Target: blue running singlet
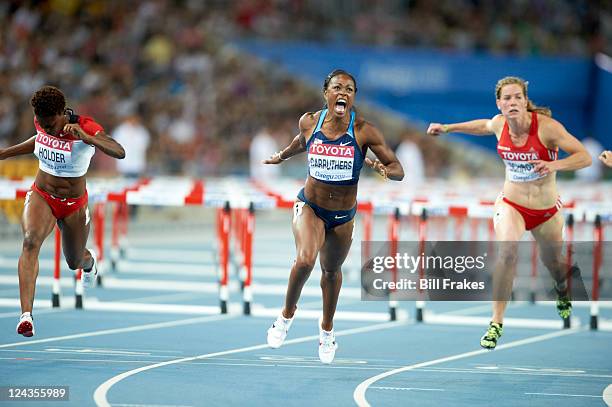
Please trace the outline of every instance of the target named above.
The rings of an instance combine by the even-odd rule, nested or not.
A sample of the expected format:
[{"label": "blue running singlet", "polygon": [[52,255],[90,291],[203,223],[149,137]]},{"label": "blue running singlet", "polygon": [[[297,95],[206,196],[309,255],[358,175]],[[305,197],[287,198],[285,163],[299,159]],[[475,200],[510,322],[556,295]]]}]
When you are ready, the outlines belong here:
[{"label": "blue running singlet", "polygon": [[360,172],[363,166],[364,158],[363,152],[358,145],[354,133],[354,128],[355,112],[351,112],[350,122],[347,131],[342,136],[335,140],[329,140],[321,130],[322,125],[328,110],[329,109],[322,109],[319,119],[311,137],[307,143],[307,155],[309,174],[312,178],[324,183],[336,185],[354,185],[358,183]]}]

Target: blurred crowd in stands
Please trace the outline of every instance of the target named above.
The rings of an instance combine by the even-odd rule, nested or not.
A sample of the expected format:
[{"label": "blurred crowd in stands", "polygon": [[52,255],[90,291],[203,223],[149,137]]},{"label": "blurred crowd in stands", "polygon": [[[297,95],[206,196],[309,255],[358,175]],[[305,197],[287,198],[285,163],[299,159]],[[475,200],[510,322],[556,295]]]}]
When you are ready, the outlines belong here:
[{"label": "blurred crowd in stands", "polygon": [[[297,120],[303,112],[317,110],[323,102],[319,89],[303,84],[276,68],[239,53],[228,44],[230,38],[251,37],[353,42],[370,44],[432,47],[463,51],[513,52],[523,54],[561,54],[586,55],[611,46],[610,10],[602,8],[606,1],[524,0],[505,1],[453,0],[426,1],[406,0],[251,0],[177,0],[72,0],[22,1],[0,1],[0,147],[23,141],[34,133],[29,98],[43,83],[61,87],[76,113],[90,115],[103,124],[107,132],[121,139],[134,161],[120,166],[100,153],[95,157],[93,169],[101,173],[135,175],[182,174],[200,176],[249,173],[249,145],[256,134],[266,131],[281,148],[297,133]],[[393,127],[386,136],[392,145],[400,144],[402,134],[420,149],[426,175],[436,176],[449,160],[447,150],[432,141],[423,142],[416,129]],[[362,109],[358,99],[357,106],[385,131],[384,115]]]},{"label": "blurred crowd in stands", "polygon": [[323,41],[343,41],[383,46],[399,46],[433,48],[464,52],[482,52],[527,55],[580,55],[585,56],[599,52],[612,53],[612,5],[609,0],[367,0],[316,0],[256,1],[242,1],[236,9],[236,21],[242,33],[260,37],[283,39],[305,39]]}]

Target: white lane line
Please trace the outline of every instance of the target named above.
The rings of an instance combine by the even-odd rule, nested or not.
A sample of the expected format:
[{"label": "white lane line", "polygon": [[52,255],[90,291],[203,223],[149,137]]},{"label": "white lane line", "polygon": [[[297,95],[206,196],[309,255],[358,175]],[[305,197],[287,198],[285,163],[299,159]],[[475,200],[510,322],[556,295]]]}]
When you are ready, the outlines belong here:
[{"label": "white lane line", "polygon": [[[95,298],[86,298],[84,304],[85,310],[125,313],[169,314],[188,315],[219,315],[219,305],[188,305],[161,303],[109,301],[100,301]],[[389,321],[389,312],[368,312],[336,311],[335,320],[339,321],[382,322]],[[281,308],[267,308],[257,303],[251,305],[251,317],[277,318]],[[298,316],[299,319],[311,319],[318,320],[321,315],[321,310],[311,310],[301,309]],[[228,315],[243,315],[243,305],[239,303],[233,303],[228,306]],[[51,300],[35,300],[34,305],[36,310],[43,308],[51,308]],[[8,306],[19,307],[19,299],[0,299],[0,306]],[[74,297],[68,297],[64,300],[60,300],[62,308],[74,308]],[[398,320],[409,320],[408,311],[398,310]]]},{"label": "white lane line", "polygon": [[[591,308],[591,301],[576,301],[572,303],[572,308]],[[612,301],[608,300],[609,301],[597,301],[600,309],[604,308],[608,309],[612,308]],[[535,305],[556,306],[556,301],[536,301]]]},{"label": "white lane line", "polygon": [[[185,362],[186,366],[195,365],[209,365],[231,367],[261,367],[297,369],[333,369],[337,370],[374,371],[385,371],[398,367],[391,365],[387,366],[375,365],[366,366],[350,365],[336,365],[334,360],[334,365],[322,365],[318,359],[310,364],[269,363],[261,362],[262,363],[249,362],[246,358],[244,362],[216,362],[209,360]],[[168,359],[168,356],[148,356],[149,359],[110,359],[106,357],[98,359],[72,358],[55,358],[25,357],[0,357],[0,360],[14,361],[18,359],[22,360],[43,361],[66,362],[93,364],[100,365],[109,364],[139,364],[156,363],[156,359]],[[492,374],[503,375],[532,376],[553,376],[557,378],[582,378],[586,377],[593,378],[612,378],[612,376],[598,375],[588,375],[584,376],[580,375],[571,376],[567,375],[523,373],[513,373],[491,372]],[[423,372],[458,374],[469,373],[484,374],[485,372],[439,370],[423,368],[418,371]],[[384,386],[372,386],[367,389],[385,389]],[[213,359],[216,360],[221,360],[225,358]],[[45,353],[41,351],[37,353]]]},{"label": "white lane line", "polygon": [[140,331],[165,328],[186,325],[210,322],[234,318],[237,317],[232,315],[215,315],[211,316],[185,319],[181,320],[158,323],[147,324],[128,327],[86,332],[78,334],[69,335],[26,341],[4,344],[0,344],[0,349],[5,348],[44,343],[90,337]]},{"label": "white lane line", "polygon": [[[238,363],[214,362],[208,361],[198,362],[193,361],[184,363],[187,365],[204,365],[227,366],[233,366],[242,367],[246,366],[257,367],[284,368],[296,368],[305,369],[303,368],[318,369],[369,370],[386,370],[390,367],[373,367],[351,366],[338,366],[324,365],[317,361],[318,365],[293,365],[281,364],[259,363]],[[110,359],[106,358],[94,359],[68,358],[45,358],[23,357],[19,358],[13,357],[0,357],[0,360],[16,361],[16,359],[23,360],[41,361],[68,362],[94,364],[139,364],[156,363],[159,361],[153,360],[147,360],[143,359],[137,360],[133,359],[127,360]]]},{"label": "white lane line", "polygon": [[[44,309],[40,310],[36,309],[34,317],[43,314],[57,313],[65,311],[65,309],[55,308],[50,308],[48,309]],[[12,312],[0,313],[0,318],[12,318],[19,319],[20,315],[20,311],[16,311]],[[74,309],[74,305],[72,308]]]},{"label": "white lane line", "polygon": [[113,407],[194,407],[190,405],[177,405],[157,404],[131,404],[121,403],[119,404],[113,404]]},{"label": "white lane line", "polygon": [[392,387],[380,386],[376,386],[374,387],[370,387],[370,389],[390,390],[409,391],[445,391],[445,389],[429,388],[422,388],[402,387]]},{"label": "white lane line", "polygon": [[[389,321],[390,316],[388,312],[381,312],[337,311],[334,317],[335,322],[343,320],[348,321],[371,322],[382,322]],[[269,317],[276,318],[280,312],[280,308],[268,308],[261,306],[253,306],[251,312],[251,316],[258,317]],[[296,315],[296,318],[301,319],[311,319],[318,320],[321,315],[321,309],[300,309]],[[398,321],[406,321],[410,320],[410,316],[406,310],[398,310],[398,314],[397,317]]]},{"label": "white lane line", "polygon": [[[107,274],[104,280],[104,287],[119,290],[147,290],[192,292],[213,293],[217,294],[219,289],[219,284],[215,282],[177,281],[169,280],[143,279],[134,279],[118,278],[112,277]],[[253,292],[257,295],[285,295],[287,284],[271,284],[253,283]],[[320,287],[313,285],[307,285],[302,289],[301,297],[321,297],[321,292]],[[361,299],[361,289],[358,287],[342,287],[343,298]],[[0,285],[18,285],[18,276],[0,275]],[[37,280],[37,287],[50,287],[53,283],[53,277],[47,276],[39,276]],[[68,288],[74,286],[74,278],[65,277],[60,279],[60,286]],[[241,292],[239,282],[234,280],[229,283],[228,287],[230,292],[237,293]]]},{"label": "white lane line", "polygon": [[[459,316],[463,315],[467,316],[469,315],[478,314],[482,312],[491,312],[492,308],[491,303],[486,303],[488,304],[478,305],[474,306],[456,310],[445,312],[441,312],[437,315],[459,315]],[[520,303],[512,303],[508,304],[507,309],[513,309],[521,307],[528,303],[522,302]]]},{"label": "white lane line", "polygon": [[[171,352],[175,355],[157,355],[138,353],[134,352],[133,356],[128,353],[115,353],[111,352],[105,353],[101,351],[93,352],[89,352],[86,348],[82,351],[66,349],[57,349],[49,348],[44,350],[8,349],[0,349],[0,352],[9,352],[9,354],[21,355],[28,354],[46,354],[50,355],[67,354],[72,354],[79,355],[88,354],[87,356],[109,355],[129,358],[130,357],[139,357],[144,355],[148,358],[166,359],[177,356],[175,354],[183,352]],[[389,369],[397,366],[388,366]]]},{"label": "white lane line", "polygon": [[260,367],[283,368],[315,369],[326,369],[359,370],[383,370],[383,367],[375,367],[353,366],[347,366],[325,365],[317,360],[317,364],[306,365],[290,364],[283,364],[249,363],[234,363],[212,362],[208,361],[202,362],[197,362],[193,364],[207,365],[230,366],[253,366]]},{"label": "white lane line", "polygon": [[580,374],[564,373],[560,372],[556,373],[552,372],[547,373],[545,372],[509,371],[497,371],[493,370],[487,371],[478,371],[466,369],[440,368],[425,369],[427,368],[418,370],[422,372],[430,372],[451,373],[459,374],[457,373],[476,374],[499,375],[537,376],[551,376],[559,378],[606,378],[604,379],[612,378],[612,375],[600,374]]},{"label": "white lane line", "polygon": [[130,302],[157,301],[172,301],[183,300],[202,299],[201,294],[193,293],[188,293],[182,292],[184,293],[162,294],[150,296],[146,296],[130,298],[129,299]]},{"label": "white lane line", "polygon": [[[218,276],[217,264],[213,262],[193,263],[154,262],[138,262],[122,260],[117,263],[117,270],[120,275],[169,275],[192,276],[200,277],[205,276]],[[253,275],[258,279],[281,279],[286,280],[290,271],[290,267],[286,266],[260,265],[256,263],[253,266]]]},{"label": "white lane line", "polygon": [[[217,263],[212,259],[203,259],[175,258],[170,260],[167,258],[162,257],[156,261],[149,258],[140,261],[132,259],[128,260],[119,260],[116,265],[117,269],[116,271],[122,275],[162,275],[195,276],[199,277],[206,276],[217,276]],[[256,261],[253,267],[255,276],[259,279],[287,279],[290,269],[290,265],[257,264]],[[54,270],[54,259],[41,259],[39,262],[40,271],[46,274]],[[18,263],[18,257],[8,259],[0,259],[0,269],[14,269]],[[71,273],[62,265],[62,273]]]},{"label": "white lane line", "polygon": [[215,264],[211,262],[202,263],[198,264],[194,263],[156,262],[138,262],[123,260],[117,261],[117,272],[122,275],[163,275],[186,276],[194,276],[198,277],[207,276],[212,276],[216,275]]},{"label": "white lane line", "polygon": [[[109,379],[100,385],[94,392],[93,398],[97,406],[104,407],[111,407],[107,399],[107,394],[111,387],[122,380],[126,378],[145,371],[169,365],[216,357],[231,354],[241,353],[268,348],[268,344],[261,344],[248,347],[239,348],[184,358],[163,362],[145,366],[122,373]],[[344,330],[336,332],[336,336],[344,336],[379,330],[392,328],[404,325],[404,322],[388,322],[386,323],[351,329]],[[289,345],[294,344],[317,340],[319,336],[317,334],[285,341],[285,345]]]},{"label": "white lane line", "polygon": [[[411,365],[388,371],[372,377],[364,381],[357,386],[353,394],[354,400],[359,407],[370,407],[365,395],[368,388],[377,381],[395,374],[420,368],[434,365],[457,360],[471,357],[491,352],[485,349],[481,349],[432,360]],[[582,331],[581,329],[570,329],[531,337],[497,346],[496,351],[507,349],[547,340],[576,333]]]},{"label": "white lane line", "polygon": [[[427,312],[424,317],[425,324],[448,325],[475,326],[486,326],[490,321],[490,316],[479,316],[459,315],[439,314],[432,312]],[[563,329],[563,322],[560,318],[550,319],[526,318],[504,318],[504,326],[511,328],[547,329]],[[581,323],[580,319],[576,317],[572,317],[571,322],[571,326],[575,327],[579,327]]]},{"label": "white lane line", "polygon": [[612,407],[612,384],[611,384],[605,388],[603,394],[603,401],[610,407]]},{"label": "white lane line", "polygon": [[70,362],[98,364],[111,364],[115,363],[130,364],[134,364],[149,363],[153,360],[114,360],[106,358],[102,359],[85,359],[63,358],[42,358],[24,357],[20,358],[10,357],[12,358],[4,357],[0,357],[1,360],[13,360],[13,361],[17,359],[22,360],[42,361],[65,362]]},{"label": "white lane line", "polygon": [[604,396],[594,395],[570,394],[550,393],[527,392],[523,394],[530,395],[551,396],[575,397],[582,397],[597,398],[601,398]]},{"label": "white lane line", "polygon": [[186,250],[176,249],[166,250],[157,248],[153,249],[138,248],[130,247],[126,249],[127,257],[132,260],[145,260],[153,262],[167,262],[170,260],[180,262],[193,262],[212,261],[214,258],[214,253],[211,247],[204,245],[203,249]]}]

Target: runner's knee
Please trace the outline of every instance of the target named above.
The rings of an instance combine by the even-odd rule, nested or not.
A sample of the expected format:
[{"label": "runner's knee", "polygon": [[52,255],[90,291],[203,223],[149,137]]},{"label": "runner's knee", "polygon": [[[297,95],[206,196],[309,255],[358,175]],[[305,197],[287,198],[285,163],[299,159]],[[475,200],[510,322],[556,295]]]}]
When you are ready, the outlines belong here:
[{"label": "runner's knee", "polygon": [[300,252],[296,260],[295,265],[297,271],[301,273],[310,273],[314,267],[316,259],[316,253]]},{"label": "runner's knee", "polygon": [[500,251],[499,257],[499,261],[503,264],[507,266],[516,266],[516,265],[518,261],[518,254],[516,250],[514,249],[504,249]]},{"label": "runner's knee", "polygon": [[39,251],[44,239],[40,236],[31,232],[26,232],[24,236],[23,245],[23,250],[28,252]]},{"label": "runner's knee", "polygon": [[338,269],[325,269],[322,271],[322,275],[325,280],[332,281],[336,281],[339,277],[341,272],[340,268],[336,268]]}]

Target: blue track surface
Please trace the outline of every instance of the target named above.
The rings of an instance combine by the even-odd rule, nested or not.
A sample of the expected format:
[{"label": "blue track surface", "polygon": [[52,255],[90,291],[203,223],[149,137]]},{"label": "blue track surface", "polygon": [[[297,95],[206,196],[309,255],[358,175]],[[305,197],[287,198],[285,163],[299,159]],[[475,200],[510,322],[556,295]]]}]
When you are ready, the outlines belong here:
[{"label": "blue track surface", "polygon": [[[131,258],[130,269],[105,275],[105,282],[117,284],[115,288],[98,288],[88,291],[84,311],[70,307],[72,288],[63,286],[62,309],[45,308],[51,292],[50,285],[38,284],[37,296],[40,306],[34,308],[36,335],[28,339],[14,334],[19,311],[17,304],[16,266],[9,263],[19,255],[19,250],[7,248],[0,253],[4,261],[0,269],[0,365],[0,386],[70,386],[70,401],[38,403],[45,406],[89,406],[98,405],[129,406],[268,406],[355,405],[360,387],[372,406],[605,406],[603,392],[612,382],[612,332],[588,330],[589,310],[585,307],[574,307],[582,327],[570,330],[506,327],[499,349],[492,352],[480,351],[478,342],[487,325],[463,323],[461,317],[489,317],[489,303],[427,303],[427,311],[455,317],[457,324],[425,324],[414,322],[414,302],[400,303],[400,309],[410,317],[398,323],[363,321],[353,318],[335,320],[339,346],[333,365],[322,365],[317,357],[318,333],[316,319],[302,316],[310,310],[320,310],[320,295],[304,295],[286,344],[278,350],[267,349],[264,336],[274,316],[244,316],[240,314],[240,291],[231,292],[231,315],[208,315],[205,310],[218,305],[217,293],[198,289],[196,284],[215,283],[214,273],[194,274],[182,273],[178,262],[157,262],[168,269],[167,276],[138,268],[139,259]],[[292,242],[287,240],[275,254],[256,257],[255,284],[284,287],[292,253]],[[506,317],[545,321],[558,319],[553,305],[510,304]],[[383,314],[387,312],[387,302],[364,302],[342,293],[338,313],[351,311]],[[253,309],[278,310],[283,302],[282,294],[260,295],[255,290]],[[151,304],[140,311],[97,309],[119,301],[125,304]],[[262,269],[288,266],[278,277],[257,278],[257,267]],[[358,286],[356,277],[347,271],[346,293]],[[362,386],[363,381],[396,369],[400,370]],[[307,287],[317,290],[318,277],[315,269]],[[169,287],[147,288],[150,281],[165,281]],[[213,256],[209,246],[202,257],[203,268]],[[611,308],[601,308],[602,322],[612,317]],[[48,245],[41,255],[43,262],[52,258]],[[120,287],[124,281],[143,282],[132,288]],[[195,288],[178,290],[173,284],[183,282]],[[40,278],[49,278],[51,271],[42,267]],[[26,405],[21,402],[0,402],[0,405]]]}]

